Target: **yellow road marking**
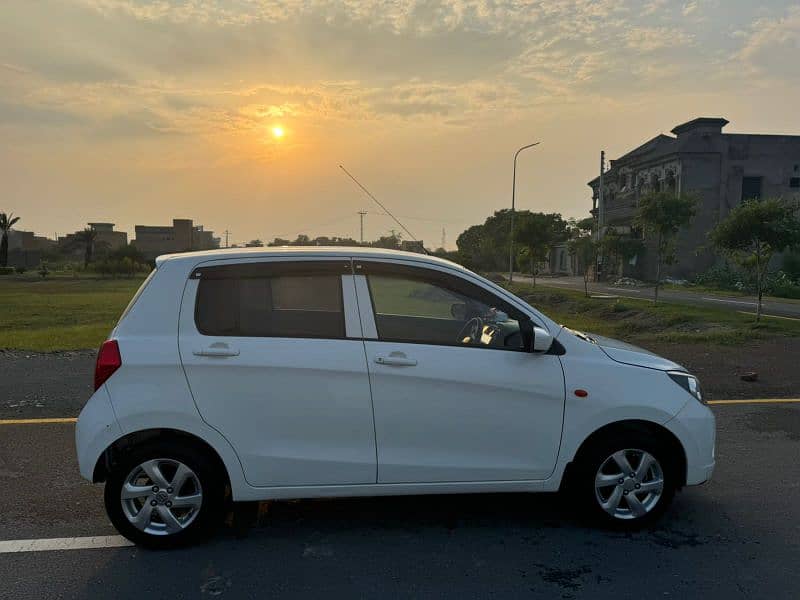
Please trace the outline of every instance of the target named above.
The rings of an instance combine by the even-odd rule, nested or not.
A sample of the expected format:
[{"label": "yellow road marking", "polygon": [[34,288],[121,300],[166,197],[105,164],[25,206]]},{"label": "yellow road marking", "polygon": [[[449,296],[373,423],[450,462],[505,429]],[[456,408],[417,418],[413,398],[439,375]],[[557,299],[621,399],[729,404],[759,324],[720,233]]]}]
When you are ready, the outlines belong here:
[{"label": "yellow road marking", "polygon": [[43,424],[66,423],[73,423],[77,422],[77,418],[42,418],[40,419],[12,419],[0,420],[0,425],[10,425],[33,424]]},{"label": "yellow road marking", "polygon": [[[756,404],[781,404],[800,403],[800,398],[794,399],[745,399],[711,400],[707,401],[707,404],[712,405]],[[12,419],[0,420],[0,425],[47,424],[59,424],[76,423],[78,418],[42,418],[38,419],[33,418],[29,419]]]},{"label": "yellow road marking", "polygon": [[734,399],[730,400],[711,400],[707,401],[708,404],[713,405],[722,404],[720,405],[729,404],[770,404],[793,403],[800,403],[800,399]]}]

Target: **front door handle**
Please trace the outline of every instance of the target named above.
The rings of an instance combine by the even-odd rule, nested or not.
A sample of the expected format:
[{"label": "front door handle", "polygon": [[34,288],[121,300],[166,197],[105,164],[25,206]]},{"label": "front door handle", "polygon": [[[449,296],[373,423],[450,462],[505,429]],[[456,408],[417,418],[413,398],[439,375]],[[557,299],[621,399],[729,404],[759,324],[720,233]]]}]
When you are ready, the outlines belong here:
[{"label": "front door handle", "polygon": [[402,352],[393,352],[387,356],[381,355],[376,355],[374,359],[375,363],[383,365],[394,366],[417,366],[417,360],[409,358]]},{"label": "front door handle", "polygon": [[232,357],[237,356],[240,354],[239,350],[230,348],[226,345],[218,345],[214,344],[208,347],[194,350],[193,353],[196,356],[219,357]]}]

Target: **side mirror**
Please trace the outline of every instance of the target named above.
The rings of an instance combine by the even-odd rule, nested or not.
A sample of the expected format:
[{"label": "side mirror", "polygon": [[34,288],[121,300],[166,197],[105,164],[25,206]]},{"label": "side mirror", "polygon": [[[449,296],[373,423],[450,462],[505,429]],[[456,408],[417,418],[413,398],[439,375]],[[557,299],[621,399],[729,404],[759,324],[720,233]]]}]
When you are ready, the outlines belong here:
[{"label": "side mirror", "polygon": [[553,343],[554,339],[552,335],[546,330],[539,327],[533,326],[533,340],[531,352],[538,353],[545,353],[549,351]]}]

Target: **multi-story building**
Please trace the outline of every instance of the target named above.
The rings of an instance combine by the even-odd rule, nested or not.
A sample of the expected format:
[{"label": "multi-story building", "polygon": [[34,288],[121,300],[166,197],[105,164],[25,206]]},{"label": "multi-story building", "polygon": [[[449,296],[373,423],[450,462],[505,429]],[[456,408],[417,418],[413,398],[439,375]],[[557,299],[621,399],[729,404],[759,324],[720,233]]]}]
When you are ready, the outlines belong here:
[{"label": "multi-story building", "polygon": [[191,219],[173,219],[172,226],[155,226],[135,225],[136,238],[131,243],[143,254],[150,259],[162,254],[218,248],[220,240],[214,237],[212,231],[205,231],[201,225],[195,226]]},{"label": "multi-story building", "polygon": [[644,239],[644,252],[620,265],[603,265],[602,270],[608,275],[624,274],[644,279],[655,279],[655,261],[654,240],[647,239],[633,223],[640,197],[651,191],[671,190],[677,193],[692,192],[700,197],[696,216],[689,227],[677,236],[677,263],[671,267],[671,275],[688,278],[709,268],[718,260],[707,241],[708,232],[736,206],[746,199],[776,197],[800,203],[800,135],[727,134],[721,131],[729,122],[721,118],[698,118],[673,128],[671,136],[661,134],[610,163],[610,168],[603,174],[602,199],[599,176],[590,182],[597,233],[601,237],[612,230],[619,234]]}]

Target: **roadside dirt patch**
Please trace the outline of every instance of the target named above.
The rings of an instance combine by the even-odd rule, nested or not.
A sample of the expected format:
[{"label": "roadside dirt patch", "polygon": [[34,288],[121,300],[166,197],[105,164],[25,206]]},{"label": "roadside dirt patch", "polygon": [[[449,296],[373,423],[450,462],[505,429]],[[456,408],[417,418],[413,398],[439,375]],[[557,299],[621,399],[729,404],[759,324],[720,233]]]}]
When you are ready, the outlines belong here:
[{"label": "roadside dirt patch", "polygon": [[[645,342],[641,345],[682,365],[698,376],[709,399],[791,398],[800,397],[800,338],[785,337],[766,340],[758,340],[743,345],[722,345],[652,342]],[[758,381],[748,382],[740,380],[741,375],[753,371],[758,374]]]}]

